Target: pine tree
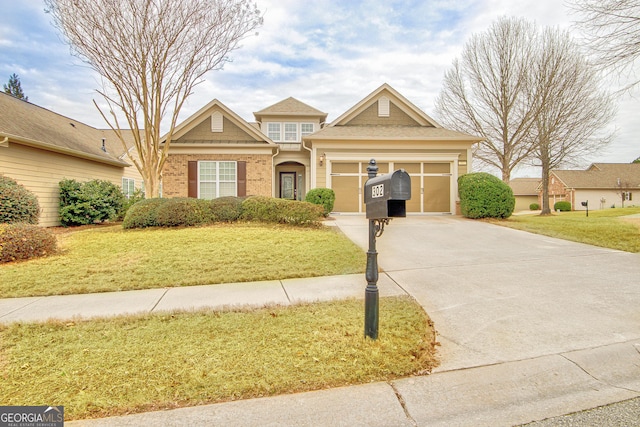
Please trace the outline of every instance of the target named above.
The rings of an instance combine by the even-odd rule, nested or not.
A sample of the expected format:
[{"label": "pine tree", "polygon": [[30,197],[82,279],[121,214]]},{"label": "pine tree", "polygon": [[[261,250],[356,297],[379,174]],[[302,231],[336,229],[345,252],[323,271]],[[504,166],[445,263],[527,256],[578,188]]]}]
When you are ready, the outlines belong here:
[{"label": "pine tree", "polygon": [[19,78],[14,72],[9,78],[9,83],[4,85],[4,92],[24,101],[28,101],[28,97],[24,93],[21,87],[21,83]]}]

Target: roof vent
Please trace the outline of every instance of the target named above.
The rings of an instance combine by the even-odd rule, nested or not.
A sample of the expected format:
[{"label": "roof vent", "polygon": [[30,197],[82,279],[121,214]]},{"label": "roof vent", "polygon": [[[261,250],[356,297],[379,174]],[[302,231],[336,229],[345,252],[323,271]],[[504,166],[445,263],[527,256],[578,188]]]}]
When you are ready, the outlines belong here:
[{"label": "roof vent", "polygon": [[102,138],[102,148],[101,146],[102,151],[106,152],[105,140],[106,142],[105,138]]}]

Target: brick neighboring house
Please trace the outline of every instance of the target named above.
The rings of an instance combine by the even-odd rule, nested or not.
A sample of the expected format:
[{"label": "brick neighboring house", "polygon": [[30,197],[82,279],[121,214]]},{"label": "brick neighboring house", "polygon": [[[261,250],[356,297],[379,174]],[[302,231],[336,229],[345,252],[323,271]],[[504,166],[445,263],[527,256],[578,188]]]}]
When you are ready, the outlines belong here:
[{"label": "brick neighboring house", "polygon": [[511,188],[515,197],[516,204],[515,205],[514,211],[519,211],[530,210],[530,205],[534,203],[539,204],[538,188],[542,179],[536,178],[516,178],[509,181],[509,185]]},{"label": "brick neighboring house", "polygon": [[364,213],[362,192],[367,176],[366,168],[370,159],[376,158],[381,175],[403,167],[412,177],[412,199],[407,204],[407,212],[415,213],[455,214],[458,201],[457,177],[470,171],[472,148],[481,138],[445,129],[387,84],[383,84],[331,123],[326,124],[327,113],[322,112],[294,98],[289,98],[254,113],[255,123],[248,123],[216,99],[179,125],[172,140],[163,172],[163,195],[170,197],[208,197],[258,195],[304,200],[307,190],[318,187],[332,188],[336,194],[334,211],[344,213]]},{"label": "brick neighboring house", "polygon": [[[586,208],[582,206],[582,202],[587,202],[590,210],[604,209],[614,207],[640,206],[640,164],[634,163],[627,164],[615,163],[595,163],[585,170],[554,170],[550,172],[549,189],[549,203],[552,210],[555,202],[560,201],[570,201],[573,210],[585,210]],[[539,200],[542,205],[542,191],[539,186]]]}]

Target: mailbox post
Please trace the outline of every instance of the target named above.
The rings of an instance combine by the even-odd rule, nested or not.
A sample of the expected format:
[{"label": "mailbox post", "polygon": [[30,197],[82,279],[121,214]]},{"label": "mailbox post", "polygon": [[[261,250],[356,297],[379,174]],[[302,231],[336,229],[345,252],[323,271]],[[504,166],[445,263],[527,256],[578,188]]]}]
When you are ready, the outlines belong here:
[{"label": "mailbox post", "polygon": [[369,247],[367,253],[367,262],[365,275],[367,282],[367,286],[365,290],[365,336],[375,340],[378,336],[379,314],[379,294],[377,285],[378,277],[376,238],[381,236],[384,231],[384,226],[388,224],[392,217],[406,217],[406,202],[411,196],[411,185],[410,178],[406,171],[401,169],[390,174],[377,177],[378,168],[375,160],[371,159],[367,168],[369,178],[365,184],[364,198],[366,206],[366,216],[369,221]]}]

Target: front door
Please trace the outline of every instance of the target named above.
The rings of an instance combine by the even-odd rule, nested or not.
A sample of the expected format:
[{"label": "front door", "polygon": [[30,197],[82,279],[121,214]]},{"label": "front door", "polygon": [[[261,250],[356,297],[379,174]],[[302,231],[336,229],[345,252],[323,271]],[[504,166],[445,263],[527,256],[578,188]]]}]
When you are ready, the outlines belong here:
[{"label": "front door", "polygon": [[280,198],[294,200],[297,198],[297,193],[296,172],[280,172]]}]

